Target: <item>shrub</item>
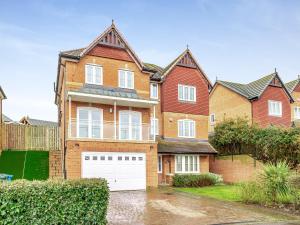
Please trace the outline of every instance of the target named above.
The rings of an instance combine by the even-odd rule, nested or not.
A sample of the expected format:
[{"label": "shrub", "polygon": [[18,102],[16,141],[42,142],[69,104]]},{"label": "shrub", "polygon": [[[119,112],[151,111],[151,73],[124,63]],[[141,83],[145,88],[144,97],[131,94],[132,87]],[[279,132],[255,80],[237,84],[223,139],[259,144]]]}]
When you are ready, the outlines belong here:
[{"label": "shrub", "polygon": [[289,182],[292,188],[299,189],[300,191],[300,175],[296,174],[295,174],[291,176],[290,175]]},{"label": "shrub", "polygon": [[79,180],[62,180],[32,181],[20,180],[9,183],[5,182],[0,184],[0,224],[66,224],[107,224],[106,217],[109,196],[109,192],[107,184],[105,180],[97,179],[83,179]]},{"label": "shrub", "polygon": [[218,185],[216,184],[222,184],[223,183],[223,179],[222,175],[212,173],[208,173],[206,174],[210,177],[212,177],[210,178],[214,180],[214,184]]},{"label": "shrub", "polygon": [[290,175],[290,170],[288,165],[284,162],[280,162],[276,164],[268,164],[264,166],[263,171],[261,174],[261,178],[263,183],[266,190],[266,193],[270,199],[272,197],[274,202],[278,197],[282,196],[286,196],[291,193],[289,192],[291,191],[288,179]]},{"label": "shrub", "polygon": [[251,182],[247,182],[240,184],[239,194],[241,198],[241,201],[248,203],[258,203],[262,204],[266,202],[266,197],[263,190],[263,186],[259,183],[254,181],[249,181]]},{"label": "shrub", "polygon": [[221,179],[219,176],[211,173],[206,173],[208,174],[185,174],[187,175],[180,174],[176,174],[173,179],[173,186],[178,187],[200,187],[214,185],[218,183]]}]

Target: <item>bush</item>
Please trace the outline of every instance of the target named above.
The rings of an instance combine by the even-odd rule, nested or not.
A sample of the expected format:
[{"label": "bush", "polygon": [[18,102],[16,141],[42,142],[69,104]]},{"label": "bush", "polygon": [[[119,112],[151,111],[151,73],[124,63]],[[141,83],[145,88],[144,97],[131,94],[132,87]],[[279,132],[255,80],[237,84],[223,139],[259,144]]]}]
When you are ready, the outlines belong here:
[{"label": "bush", "polygon": [[276,164],[268,164],[264,166],[263,171],[261,174],[261,179],[264,186],[266,190],[266,193],[270,199],[272,197],[274,202],[278,197],[282,196],[286,196],[290,194],[291,189],[288,180],[291,174],[290,171],[289,166],[284,162],[280,162]]},{"label": "bush", "polygon": [[249,181],[251,182],[248,182],[240,184],[240,187],[239,194],[241,198],[241,201],[247,203],[258,203],[262,204],[266,202],[266,197],[263,190],[263,186],[259,183],[254,181]]},{"label": "bush", "polygon": [[300,175],[295,174],[293,175],[289,178],[289,182],[292,188],[299,189],[300,191]]},{"label": "bush", "polygon": [[109,196],[109,192],[107,184],[105,180],[97,179],[83,179],[79,180],[59,180],[37,181],[18,180],[10,183],[6,182],[0,183],[0,224],[62,224],[66,225],[71,224],[107,224],[106,217]]},{"label": "bush", "polygon": [[278,203],[282,204],[295,202],[296,198],[296,194],[291,187],[289,182],[289,178],[291,173],[289,168],[287,164],[282,162],[275,164],[269,164],[264,167],[260,175],[260,179],[254,182],[249,182],[241,184],[240,193],[241,198],[243,202],[249,203],[270,204],[272,205]]},{"label": "bush", "polygon": [[209,173],[205,174],[185,174],[187,175],[180,174],[176,174],[173,179],[173,186],[178,187],[200,187],[214,185],[221,182],[223,180],[221,176],[215,174]]}]

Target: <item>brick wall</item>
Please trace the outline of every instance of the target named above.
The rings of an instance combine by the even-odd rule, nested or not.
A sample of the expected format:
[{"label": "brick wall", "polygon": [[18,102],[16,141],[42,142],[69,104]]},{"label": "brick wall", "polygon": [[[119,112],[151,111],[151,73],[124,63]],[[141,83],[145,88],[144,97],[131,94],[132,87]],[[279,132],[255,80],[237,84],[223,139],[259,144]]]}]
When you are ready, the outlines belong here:
[{"label": "brick wall", "polygon": [[[266,127],[270,125],[270,124],[275,125],[290,126],[291,124],[291,110],[289,97],[281,87],[269,86],[264,92],[258,100],[253,102],[252,104],[253,118],[253,122],[258,124],[262,127]],[[282,115],[281,117],[275,116],[269,116],[268,111],[268,100],[281,101],[282,105]]]},{"label": "brick wall", "polygon": [[171,138],[178,138],[178,120],[183,119],[190,119],[195,121],[196,125],[196,131],[195,129],[196,138],[206,140],[208,139],[208,116],[202,115],[197,115],[182,113],[164,112],[162,113],[163,121],[163,133],[164,137]]},{"label": "brick wall", "polygon": [[146,153],[146,182],[147,186],[155,187],[158,185],[157,166],[157,143],[142,143],[120,142],[115,142],[93,141],[67,141],[66,164],[67,175],[67,179],[73,179],[81,177],[81,153],[90,151],[95,152],[135,152]]},{"label": "brick wall", "polygon": [[[209,103],[209,113],[215,115],[215,124],[221,122],[225,119],[229,118],[244,117],[248,119],[251,124],[252,122],[251,103],[244,97],[223,86],[217,83],[213,90],[210,94]],[[209,123],[209,132],[213,132],[214,128],[214,124]]]},{"label": "brick wall", "polygon": [[[209,97],[208,86],[206,81],[203,75],[199,70],[193,68],[189,68],[180,66],[176,66],[167,76],[165,80],[162,85],[162,96],[161,94],[162,102],[162,112],[172,112],[203,115],[208,115],[209,105]],[[178,84],[189,85],[196,87],[196,102],[194,103],[182,102],[178,101]]]},{"label": "brick wall", "polygon": [[253,180],[257,177],[257,174],[261,169],[263,165],[262,163],[258,161],[254,161],[254,159],[247,155],[237,155],[239,156],[234,156],[232,161],[232,156],[212,157],[210,159],[209,168],[210,172],[222,175],[224,180],[224,182],[231,183],[235,183]]},{"label": "brick wall", "polygon": [[62,152],[60,151],[49,151],[49,178],[61,178],[63,177],[62,166]]}]

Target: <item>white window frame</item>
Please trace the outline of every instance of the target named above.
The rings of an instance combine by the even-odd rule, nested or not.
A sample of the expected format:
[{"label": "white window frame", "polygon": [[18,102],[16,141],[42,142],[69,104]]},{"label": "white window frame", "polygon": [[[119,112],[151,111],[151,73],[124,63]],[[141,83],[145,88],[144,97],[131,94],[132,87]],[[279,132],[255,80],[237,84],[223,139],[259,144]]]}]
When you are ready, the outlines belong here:
[{"label": "white window frame", "polygon": [[[150,83],[150,98],[154,99],[158,99],[158,84],[156,83]],[[155,88],[154,90],[154,86],[156,86],[156,90],[154,94],[154,92]]]},{"label": "white window frame", "polygon": [[[119,69],[118,72],[118,84],[120,88],[134,89],[134,72],[130,70],[126,69]],[[121,84],[120,73],[121,71],[125,73],[125,83],[123,87]],[[128,73],[131,73],[132,75],[132,83],[131,85],[133,86],[129,86],[128,83]]]},{"label": "white window frame", "polygon": [[[282,102],[280,101],[268,100],[268,115],[271,116],[282,117]],[[279,108],[279,112],[272,112],[272,108],[274,104],[278,104]]]},{"label": "white window frame", "polygon": [[[185,138],[195,138],[196,136],[196,122],[194,120],[188,119],[182,119],[177,121],[178,131],[178,137]],[[179,134],[181,133],[180,130],[180,125],[181,121],[183,124],[183,129],[185,128],[185,123],[188,123],[189,129],[188,127],[189,131],[188,129],[188,135],[183,135]],[[194,127],[194,135],[189,134],[191,133],[191,127],[192,123]],[[183,134],[185,133],[184,129],[183,132]]]},{"label": "white window frame", "polygon": [[[300,107],[299,106],[295,106],[293,110],[294,110],[294,120],[296,120],[300,119]],[[297,111],[299,112],[296,112]]]},{"label": "white window frame", "polygon": [[[154,135],[154,132],[156,136],[157,135],[159,135],[159,122],[158,118],[153,118],[152,116],[151,120],[150,129],[150,134],[153,135]],[[154,127],[154,122],[155,124],[155,132],[154,131],[153,129]]]},{"label": "white window frame", "polygon": [[[215,124],[216,116],[215,118],[215,113],[211,113],[213,114],[210,114],[210,122],[211,124]],[[213,121],[212,119],[213,116]]]},{"label": "white window frame", "polygon": [[163,164],[162,163],[162,155],[158,155],[158,164],[157,169],[158,173],[162,173]]},{"label": "white window frame", "polygon": [[[90,84],[103,85],[103,69],[101,65],[95,64],[91,64],[89,63],[85,65],[85,83]],[[87,67],[90,66],[92,67],[92,80],[94,81],[90,82],[89,83],[87,76],[88,76],[87,73]],[[100,70],[100,82],[97,83],[96,80],[96,68],[99,68]]]},{"label": "white window frame", "polygon": [[[98,139],[103,139],[103,109],[99,108],[89,107],[77,107],[77,119],[76,130],[77,128],[76,136],[77,138],[81,138]],[[84,110],[88,111],[88,137],[80,137],[79,130],[80,123],[79,112],[80,110]],[[92,111],[98,111],[100,114],[100,137],[98,138],[94,138],[92,135]]]},{"label": "white window frame", "polygon": [[[184,174],[191,174],[200,173],[200,156],[198,155],[191,154],[181,155],[177,154],[176,156],[175,154],[175,173]],[[178,170],[177,166],[178,162],[177,163],[178,157],[181,157],[181,169],[183,170]],[[186,156],[188,159],[188,170],[186,170]],[[191,167],[190,160],[192,156],[193,163],[192,164],[193,170],[191,170]],[[196,160],[197,166],[197,170],[193,169],[195,168],[195,158]]]},{"label": "white window frame", "polygon": [[[126,110],[122,110],[120,111],[119,112],[119,140],[142,140],[142,113],[137,111]],[[123,113],[127,113],[129,118],[129,122],[128,126],[129,132],[128,138],[121,138],[121,128],[120,115]],[[139,135],[138,134],[139,138],[137,139],[133,139],[132,134],[132,115],[135,113],[139,114],[140,120],[140,124],[138,125],[140,130]]]},{"label": "white window frame", "polygon": [[[192,102],[196,102],[196,91],[197,93],[196,88],[195,86],[188,85],[178,84],[178,99],[179,101]],[[194,90],[194,97],[192,100],[191,95],[191,90]],[[180,90],[182,90],[182,96],[180,96]],[[184,97],[187,96],[187,98]]]}]

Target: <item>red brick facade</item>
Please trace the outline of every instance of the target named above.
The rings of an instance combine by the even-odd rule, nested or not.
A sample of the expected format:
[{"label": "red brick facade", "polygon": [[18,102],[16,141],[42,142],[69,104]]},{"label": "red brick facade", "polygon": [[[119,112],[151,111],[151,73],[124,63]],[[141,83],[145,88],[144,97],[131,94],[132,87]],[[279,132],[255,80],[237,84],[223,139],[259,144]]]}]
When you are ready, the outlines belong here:
[{"label": "red brick facade", "polygon": [[[268,86],[264,92],[260,97],[258,100],[252,102],[252,111],[253,123],[257,123],[259,126],[264,127],[271,125],[275,125],[290,126],[291,124],[291,117],[290,100],[283,88],[274,86]],[[280,101],[282,102],[282,116],[280,117],[274,116],[270,116],[268,110],[268,102],[269,100]]]},{"label": "red brick facade", "polygon": [[[162,83],[162,93],[161,97],[162,105],[162,112],[173,112],[191,114],[204,115],[208,115],[209,107],[209,95],[208,86],[206,81],[203,75],[198,69],[185,67],[181,66],[177,66],[167,75],[166,80]],[[178,84],[189,85],[196,87],[196,103],[192,103],[180,102],[178,99]]]},{"label": "red brick facade", "polygon": [[133,60],[126,50],[121,48],[115,48],[101,45],[97,45],[88,52],[88,55],[100,57],[115,59],[120,60],[126,61],[133,62]]}]

